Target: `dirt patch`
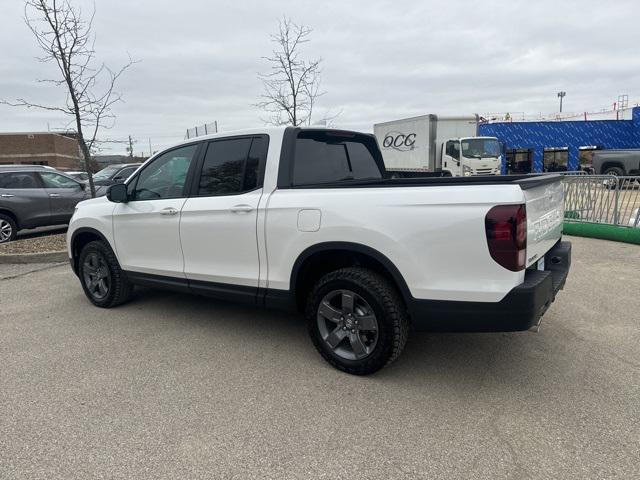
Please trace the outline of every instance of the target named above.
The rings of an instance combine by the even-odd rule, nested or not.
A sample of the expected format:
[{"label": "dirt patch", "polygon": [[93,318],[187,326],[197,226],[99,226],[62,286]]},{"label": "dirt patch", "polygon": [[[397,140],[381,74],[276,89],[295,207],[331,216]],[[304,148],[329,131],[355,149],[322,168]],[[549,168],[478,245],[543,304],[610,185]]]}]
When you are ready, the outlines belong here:
[{"label": "dirt patch", "polygon": [[53,235],[25,239],[21,239],[6,243],[0,245],[0,255],[9,255],[31,253],[56,252],[66,250],[66,234],[59,234]]}]

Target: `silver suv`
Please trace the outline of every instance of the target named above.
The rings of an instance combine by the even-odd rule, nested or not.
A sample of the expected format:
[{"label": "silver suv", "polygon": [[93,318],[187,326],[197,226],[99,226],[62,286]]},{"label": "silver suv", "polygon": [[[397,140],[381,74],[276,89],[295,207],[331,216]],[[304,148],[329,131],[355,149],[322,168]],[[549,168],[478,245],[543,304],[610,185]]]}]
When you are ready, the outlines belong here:
[{"label": "silver suv", "polygon": [[0,243],[11,241],[16,237],[18,230],[53,225],[67,224],[72,216],[77,203],[91,196],[84,184],[50,167],[31,165],[0,165]]}]

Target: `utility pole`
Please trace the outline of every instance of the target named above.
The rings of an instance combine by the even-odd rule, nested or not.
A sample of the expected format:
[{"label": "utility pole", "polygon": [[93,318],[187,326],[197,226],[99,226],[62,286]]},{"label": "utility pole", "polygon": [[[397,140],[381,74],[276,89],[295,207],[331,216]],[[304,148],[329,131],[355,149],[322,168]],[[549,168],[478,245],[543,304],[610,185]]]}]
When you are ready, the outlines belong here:
[{"label": "utility pole", "polygon": [[563,101],[563,97],[566,96],[566,92],[565,91],[561,91],[557,93],[557,97],[561,98],[560,99],[560,103],[559,110],[560,114],[562,111]]},{"label": "utility pole", "polygon": [[149,137],[148,141],[149,139],[149,157],[151,157],[153,155],[152,150],[151,140]]},{"label": "utility pole", "polygon": [[132,160],[133,158],[133,141],[131,135],[128,136],[129,146],[128,150],[129,152],[129,156]]}]

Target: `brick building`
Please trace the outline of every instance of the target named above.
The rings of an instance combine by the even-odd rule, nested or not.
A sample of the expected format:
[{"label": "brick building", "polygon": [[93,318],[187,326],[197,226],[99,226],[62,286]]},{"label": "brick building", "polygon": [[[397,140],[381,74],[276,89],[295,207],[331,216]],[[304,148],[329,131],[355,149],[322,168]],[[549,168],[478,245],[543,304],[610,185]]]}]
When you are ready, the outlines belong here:
[{"label": "brick building", "polygon": [[62,170],[76,170],[81,169],[81,155],[77,140],[71,136],[48,132],[39,133],[35,132],[32,133],[0,133],[0,165],[7,164],[28,164],[47,165]]}]

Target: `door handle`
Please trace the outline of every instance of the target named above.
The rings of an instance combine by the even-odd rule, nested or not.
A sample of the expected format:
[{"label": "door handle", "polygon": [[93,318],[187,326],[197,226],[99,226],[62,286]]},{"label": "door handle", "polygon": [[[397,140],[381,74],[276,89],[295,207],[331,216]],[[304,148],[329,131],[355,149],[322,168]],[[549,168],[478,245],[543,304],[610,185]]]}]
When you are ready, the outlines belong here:
[{"label": "door handle", "polygon": [[10,198],[15,196],[12,194],[1,194],[0,197],[6,198]]},{"label": "door handle", "polygon": [[162,209],[160,212],[161,215],[174,215],[178,213],[178,210],[172,207],[169,207]]},{"label": "door handle", "polygon": [[61,195],[56,193],[52,193],[48,195],[52,198],[59,198],[60,196]]},{"label": "door handle", "polygon": [[230,211],[234,213],[248,213],[252,211],[253,209],[254,208],[249,205],[245,204],[240,204],[242,205],[236,205],[230,208]]}]

